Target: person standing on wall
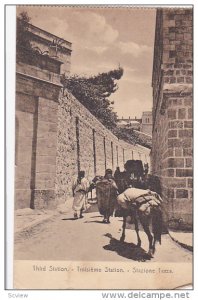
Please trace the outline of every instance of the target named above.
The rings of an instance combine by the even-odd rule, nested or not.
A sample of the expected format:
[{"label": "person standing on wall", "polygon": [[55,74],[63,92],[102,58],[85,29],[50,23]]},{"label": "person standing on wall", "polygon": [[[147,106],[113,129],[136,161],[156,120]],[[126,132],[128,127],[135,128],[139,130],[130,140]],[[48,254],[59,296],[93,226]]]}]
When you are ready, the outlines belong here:
[{"label": "person standing on wall", "polygon": [[87,209],[86,208],[87,200],[87,195],[90,185],[88,180],[85,176],[85,171],[80,170],[78,174],[78,178],[74,181],[73,186],[73,195],[74,197],[73,204],[72,208],[74,212],[74,219],[83,218],[83,214],[82,216],[83,210]]}]

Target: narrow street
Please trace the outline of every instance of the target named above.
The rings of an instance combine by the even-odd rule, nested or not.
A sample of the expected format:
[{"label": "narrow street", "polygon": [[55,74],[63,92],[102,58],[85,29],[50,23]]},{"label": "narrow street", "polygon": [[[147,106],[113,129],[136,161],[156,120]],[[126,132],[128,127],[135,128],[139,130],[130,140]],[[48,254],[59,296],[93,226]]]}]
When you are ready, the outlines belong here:
[{"label": "narrow street", "polygon": [[148,242],[147,238],[142,230],[140,232],[142,243],[141,249],[136,247],[136,232],[132,229],[126,229],[126,241],[122,244],[119,240],[121,235],[122,219],[111,217],[111,224],[102,224],[102,217],[97,210],[97,205],[93,204],[84,215],[84,218],[75,220],[71,212],[66,214],[58,214],[48,221],[35,227],[25,236],[18,237],[15,243],[15,259],[20,260],[64,260],[87,261],[129,261],[133,260],[137,261],[154,262],[191,262],[192,258],[192,253],[184,249],[177,244],[165,233],[162,237],[162,245],[157,244],[155,256],[151,259],[147,256]]}]

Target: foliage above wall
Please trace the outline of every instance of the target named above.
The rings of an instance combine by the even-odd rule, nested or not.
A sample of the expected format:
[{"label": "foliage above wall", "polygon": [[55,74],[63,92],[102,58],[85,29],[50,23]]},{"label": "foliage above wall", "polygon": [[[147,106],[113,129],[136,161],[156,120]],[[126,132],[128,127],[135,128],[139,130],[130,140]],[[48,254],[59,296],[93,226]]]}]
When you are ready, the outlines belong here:
[{"label": "foliage above wall", "polygon": [[152,145],[152,138],[147,137],[141,134],[141,132],[137,131],[135,131],[132,129],[116,127],[112,130],[113,132],[118,138],[123,140],[127,142],[136,145],[134,144],[138,144],[150,149],[151,149]]},{"label": "foliage above wall", "polygon": [[124,70],[119,67],[118,69],[110,71],[106,73],[101,73],[95,76],[90,77],[74,75],[69,77],[69,76],[62,75],[61,81],[64,87],[70,92],[106,127],[112,131],[118,138],[123,140],[132,144],[139,144],[146,147],[151,148],[151,142],[146,141],[144,140],[132,130],[121,128],[117,125],[118,121],[117,113],[113,111],[113,102],[108,99],[110,95],[114,93],[118,88],[116,81],[122,77]]},{"label": "foliage above wall", "polygon": [[110,95],[114,93],[118,88],[116,81],[122,77],[123,73],[123,69],[119,67],[118,69],[110,71],[106,73],[101,73],[95,76],[88,77],[75,75],[70,77],[62,76],[62,84],[97,118],[99,119],[104,126],[111,130],[116,127],[117,121],[117,113],[113,111],[113,102],[108,99]]},{"label": "foliage above wall", "polygon": [[28,23],[30,22],[30,18],[27,13],[27,12],[23,11],[25,12],[21,12],[19,16],[17,18],[16,41],[16,45],[17,49],[21,48],[25,48],[26,49],[31,50],[31,45],[28,33]]}]

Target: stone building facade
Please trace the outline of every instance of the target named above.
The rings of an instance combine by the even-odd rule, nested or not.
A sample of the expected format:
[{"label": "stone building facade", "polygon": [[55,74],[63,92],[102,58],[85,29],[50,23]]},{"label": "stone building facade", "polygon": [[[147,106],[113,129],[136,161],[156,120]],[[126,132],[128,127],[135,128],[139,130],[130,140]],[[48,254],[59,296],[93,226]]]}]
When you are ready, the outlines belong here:
[{"label": "stone building facade", "polygon": [[35,208],[46,208],[53,209],[58,203],[63,202],[72,194],[72,179],[77,176],[78,170],[84,169],[89,179],[93,178],[96,174],[103,175],[106,168],[110,168],[114,170],[118,165],[122,170],[126,159],[141,159],[145,162],[150,162],[150,150],[138,145],[134,146],[119,140],[109,131],[82,105],[70,94],[66,91],[63,92],[60,80],[60,74],[69,72],[70,67],[71,43],[61,39],[61,47],[54,48],[54,40],[59,38],[30,24],[29,34],[32,47],[32,51],[24,49],[17,49],[16,74],[16,100],[15,153],[15,209],[28,207]]},{"label": "stone building facade", "polygon": [[71,50],[72,44],[68,41],[50,33],[29,23],[27,23],[28,34],[28,38],[30,42],[32,49],[37,51],[38,53],[49,56],[49,57],[53,58],[58,62],[59,60],[61,68],[61,69],[60,73],[68,75],[70,73],[71,57]]},{"label": "stone building facade", "polygon": [[154,54],[153,75],[152,83],[153,91],[153,136],[152,159],[152,172],[160,178],[165,209],[165,216],[167,221],[174,220],[176,226],[182,225],[186,228],[191,228],[192,224],[192,204],[193,198],[192,193],[193,181],[193,160],[192,156],[193,152],[193,112],[192,108],[193,104],[192,85],[193,79],[192,75],[193,69],[192,44],[192,22],[193,13],[192,9],[163,8],[157,10]]},{"label": "stone building facade", "polygon": [[[54,206],[55,192],[56,157],[57,139],[57,128],[59,96],[62,86],[60,83],[60,73],[64,71],[68,73],[70,69],[69,61],[71,54],[71,44],[66,41],[63,41],[61,48],[57,48],[56,55],[50,55],[50,47],[54,44],[53,41],[56,37],[32,25],[28,24],[28,34],[31,45],[31,49],[21,48],[17,48],[16,61],[16,80],[15,131],[15,208],[29,207],[34,208],[42,203],[46,203],[48,207]],[[60,67],[65,64],[64,68]]]}]

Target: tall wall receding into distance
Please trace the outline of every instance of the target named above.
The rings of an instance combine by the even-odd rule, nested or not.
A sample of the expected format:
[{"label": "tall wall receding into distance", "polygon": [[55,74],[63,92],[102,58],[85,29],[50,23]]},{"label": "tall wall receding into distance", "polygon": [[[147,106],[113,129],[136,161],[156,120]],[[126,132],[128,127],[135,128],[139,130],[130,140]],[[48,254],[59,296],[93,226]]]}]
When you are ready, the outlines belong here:
[{"label": "tall wall receding into distance", "polygon": [[192,180],[193,172],[192,168],[193,136],[192,105],[193,105],[192,94],[192,69],[193,65],[192,56],[192,9],[163,9],[157,9],[153,72],[153,78],[152,82],[153,90],[153,136],[152,159],[152,172],[160,178],[162,187],[162,191],[166,213],[166,221],[173,219],[177,223],[181,223],[187,228],[192,227]]},{"label": "tall wall receding into distance", "polygon": [[71,50],[71,43],[61,39],[61,48],[54,46],[54,41],[60,38],[29,24],[29,36],[32,49],[17,49],[16,77],[16,111],[15,174],[15,208],[45,208],[52,209],[56,207],[57,203],[64,202],[72,195],[72,180],[77,176],[80,169],[85,171],[87,177],[91,180],[96,175],[104,175],[105,169],[110,168],[114,170],[118,165],[122,170],[127,159],[140,159],[144,162],[150,163],[150,150],[138,145],[134,146],[118,139],[108,130],[76,99],[66,91],[62,92],[62,87],[60,80],[60,73],[69,73]]},{"label": "tall wall receding into distance", "polygon": [[72,192],[72,181],[76,176],[79,169],[85,170],[87,177],[91,180],[97,175],[104,175],[105,169],[110,167],[114,172],[118,165],[123,171],[125,162],[130,159],[141,159],[144,163],[148,162],[150,166],[150,150],[139,145],[132,145],[120,140],[109,131],[81,104],[69,93],[65,91],[63,96],[60,98],[60,102],[58,116],[58,130],[57,149],[56,172],[56,190],[58,203],[64,201],[67,196],[71,196]]}]

